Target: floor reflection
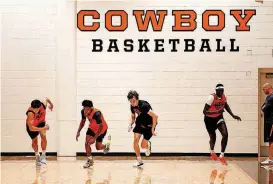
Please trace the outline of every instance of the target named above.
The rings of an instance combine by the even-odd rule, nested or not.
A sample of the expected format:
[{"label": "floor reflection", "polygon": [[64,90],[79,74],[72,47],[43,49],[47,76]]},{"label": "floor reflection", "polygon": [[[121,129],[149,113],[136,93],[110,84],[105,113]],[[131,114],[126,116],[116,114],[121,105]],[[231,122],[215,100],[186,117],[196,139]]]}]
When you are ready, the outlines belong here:
[{"label": "floor reflection", "polygon": [[259,184],[273,184],[273,165],[269,165],[261,166],[259,163]]},{"label": "floor reflection", "polygon": [[215,184],[220,183],[220,184],[224,183],[226,174],[228,173],[228,170],[227,169],[221,170],[220,170],[215,169],[211,171],[210,180],[210,184]]},{"label": "floor reflection", "polygon": [[[52,184],[54,183],[79,184],[83,183],[88,184],[168,184],[190,184],[194,183],[207,184],[237,183],[244,184],[256,184],[251,175],[247,172],[243,172],[244,168],[240,166],[240,164],[231,163],[227,166],[224,166],[219,163],[210,161],[162,161],[154,160],[147,161],[143,168],[132,168],[132,162],[128,160],[121,160],[117,161],[97,161],[94,167],[90,169],[83,169],[82,164],[83,166],[84,161],[49,161],[47,165],[37,168],[36,169],[34,161],[1,161],[1,168],[2,174],[1,183],[8,184],[28,183],[37,184]],[[259,173],[260,175],[256,177],[260,184],[271,184],[273,179],[273,167],[265,168],[259,167]],[[247,161],[241,161],[247,169],[253,173],[257,174],[257,166],[251,168],[252,164]],[[256,165],[257,161],[253,164]]]}]

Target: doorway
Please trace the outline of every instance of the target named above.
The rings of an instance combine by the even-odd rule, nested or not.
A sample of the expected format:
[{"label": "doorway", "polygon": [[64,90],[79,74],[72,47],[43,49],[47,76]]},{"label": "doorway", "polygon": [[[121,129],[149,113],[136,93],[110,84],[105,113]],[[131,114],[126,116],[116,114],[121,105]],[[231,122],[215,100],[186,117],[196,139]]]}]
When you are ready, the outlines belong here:
[{"label": "doorway", "polygon": [[262,88],[263,84],[267,83],[271,83],[269,84],[273,85],[273,68],[259,68],[258,75],[258,123],[259,121],[258,130],[258,142],[259,140],[258,147],[259,151],[258,156],[261,157],[268,157],[269,145],[267,141],[266,139],[265,141],[264,130],[264,118],[262,110],[261,112],[261,107],[265,100],[266,96],[263,92]]}]

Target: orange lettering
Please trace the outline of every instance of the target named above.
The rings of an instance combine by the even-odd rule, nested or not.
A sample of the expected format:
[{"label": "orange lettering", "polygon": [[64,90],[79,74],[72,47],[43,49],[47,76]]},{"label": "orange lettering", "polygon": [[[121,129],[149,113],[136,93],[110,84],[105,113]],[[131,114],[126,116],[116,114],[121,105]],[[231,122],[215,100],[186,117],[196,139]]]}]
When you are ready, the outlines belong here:
[{"label": "orange lettering", "polygon": [[100,18],[100,14],[95,10],[81,10],[77,15],[77,26],[79,30],[84,31],[96,31],[98,30],[100,26],[99,22],[94,22],[93,25],[89,26],[87,26],[84,24],[84,20],[85,16],[90,16],[94,18],[92,19],[98,19]]},{"label": "orange lettering", "polygon": [[[123,10],[110,10],[112,11],[108,11],[105,16],[105,26],[108,31],[125,31],[128,27],[128,14]],[[120,16],[121,18],[121,24],[117,26],[114,26],[112,23],[112,17],[114,16]]]},{"label": "orange lettering", "polygon": [[[202,26],[204,30],[209,31],[222,31],[225,27],[225,13],[223,11],[219,10],[206,10],[202,15]],[[218,25],[214,26],[213,26],[209,24],[209,20],[210,16],[217,16],[218,18]]]},{"label": "orange lettering", "polygon": [[242,16],[242,10],[232,10],[231,9],[230,14],[234,16],[236,20],[239,24],[239,26],[236,26],[236,31],[250,31],[250,26],[247,25],[249,21],[253,16],[254,15],[256,15],[256,10],[244,10],[245,17],[243,19]]},{"label": "orange lettering", "polygon": [[[193,31],[197,28],[197,24],[196,21],[197,15],[195,11],[193,10],[174,10],[173,12],[172,10],[172,15],[176,16],[175,17],[175,24],[172,28],[173,31]],[[188,26],[184,26],[181,24],[186,23],[190,24]],[[188,17],[183,17],[183,16],[187,16]]]},{"label": "orange lettering", "polygon": [[[155,15],[155,11],[153,10],[147,10],[145,16],[143,10],[134,10],[133,13],[134,17],[135,16],[139,32],[140,31],[147,31],[148,29],[149,23],[151,22],[153,30],[154,31],[162,31],[162,29],[165,17],[167,14],[167,10],[157,10]],[[158,21],[156,15],[156,13],[159,17]],[[144,14],[144,22],[142,18],[142,17]]]}]

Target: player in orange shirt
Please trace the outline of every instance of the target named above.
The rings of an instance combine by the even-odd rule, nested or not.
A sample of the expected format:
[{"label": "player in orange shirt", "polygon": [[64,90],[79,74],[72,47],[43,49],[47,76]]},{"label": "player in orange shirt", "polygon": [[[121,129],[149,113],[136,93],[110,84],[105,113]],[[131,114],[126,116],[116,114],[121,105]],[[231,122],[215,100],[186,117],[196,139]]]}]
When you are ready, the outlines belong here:
[{"label": "player in orange shirt", "polygon": [[110,149],[110,135],[108,138],[108,143],[104,145],[105,144],[102,144],[104,138],[107,133],[108,126],[105,120],[101,111],[93,107],[93,105],[92,101],[88,100],[84,100],[82,103],[83,108],[81,111],[82,120],[81,121],[76,135],[76,139],[78,142],[78,137],[80,136],[80,132],[81,130],[84,126],[87,118],[89,122],[89,126],[87,131],[86,134],[86,140],[85,145],[87,160],[86,165],[85,163],[84,168],[88,168],[94,165],[93,159],[91,155],[91,145],[95,143],[96,141],[96,149],[99,150],[104,150],[105,155]]},{"label": "player in orange shirt", "polygon": [[216,140],[216,130],[217,128],[220,132],[222,136],[221,147],[221,153],[219,157],[219,158],[223,165],[227,165],[227,163],[225,159],[224,158],[224,153],[227,145],[228,139],[228,132],[226,124],[223,115],[224,109],[226,109],[229,114],[235,119],[239,121],[241,121],[240,117],[233,114],[227,102],[227,98],[225,94],[224,93],[224,88],[223,84],[217,84],[216,87],[216,93],[214,93],[210,95],[208,100],[204,107],[203,114],[205,115],[204,120],[206,127],[210,137],[210,149],[211,157],[213,160],[217,160],[217,156],[214,151],[214,148]]},{"label": "player in orange shirt", "polygon": [[[47,103],[51,104],[50,105],[49,108],[52,112],[53,108],[53,105],[51,101],[47,98],[45,103],[43,103],[39,100],[32,100],[31,105],[28,109],[26,113],[27,117],[26,122],[26,129],[29,135],[32,140],[32,147],[35,152],[36,160],[36,166],[41,166],[42,163],[46,165],[46,155],[47,141],[45,131],[49,130],[49,126],[47,125],[46,124],[46,113]],[[41,140],[42,154],[41,157],[38,151],[38,135],[40,134]]]}]

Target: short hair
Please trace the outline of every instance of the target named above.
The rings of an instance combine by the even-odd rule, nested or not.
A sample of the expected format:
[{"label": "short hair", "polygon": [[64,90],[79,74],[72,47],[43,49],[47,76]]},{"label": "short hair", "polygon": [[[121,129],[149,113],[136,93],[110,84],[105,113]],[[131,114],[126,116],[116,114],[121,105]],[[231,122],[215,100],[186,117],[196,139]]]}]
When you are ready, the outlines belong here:
[{"label": "short hair", "polygon": [[139,99],[139,95],[136,91],[132,90],[129,91],[127,96],[128,100],[130,100],[134,97],[138,100]]},{"label": "short hair", "polygon": [[34,99],[31,103],[31,107],[35,109],[37,108],[41,108],[40,107],[42,103],[40,100],[35,99],[35,101]]},{"label": "short hair", "polygon": [[84,107],[88,107],[92,108],[93,106],[93,102],[90,100],[83,100],[82,105]]},{"label": "short hair", "polygon": [[262,86],[264,87],[268,87],[267,86],[271,88],[272,88],[272,85],[270,83],[266,83]]}]

